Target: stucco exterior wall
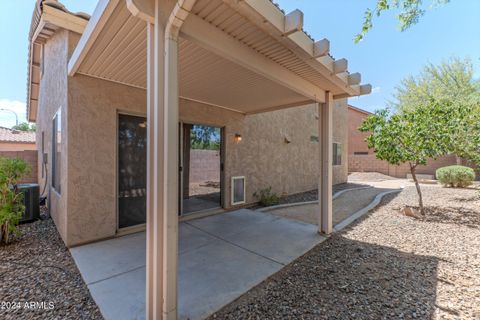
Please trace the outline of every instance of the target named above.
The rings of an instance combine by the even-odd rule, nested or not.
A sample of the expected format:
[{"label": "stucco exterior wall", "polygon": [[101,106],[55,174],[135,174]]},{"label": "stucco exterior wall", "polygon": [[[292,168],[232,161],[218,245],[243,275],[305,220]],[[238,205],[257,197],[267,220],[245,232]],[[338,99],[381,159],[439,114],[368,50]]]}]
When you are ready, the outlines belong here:
[{"label": "stucco exterior wall", "polygon": [[[53,35],[44,45],[44,73],[41,79],[40,84],[38,111],[39,116],[36,121],[37,129],[36,140],[41,147],[42,139],[42,131],[44,136],[44,150],[48,155],[47,174],[42,169],[42,151],[40,146],[38,153],[38,179],[41,187],[46,179],[48,179],[48,186],[47,191],[49,199],[50,212],[53,219],[62,238],[66,241],[67,235],[67,222],[68,174],[66,169],[68,162],[68,125],[66,120],[68,116],[67,99],[68,86],[67,81],[67,61],[69,45],[68,44],[69,32],[61,30]],[[61,138],[62,143],[61,148],[61,195],[51,187],[52,157],[52,131],[53,125],[52,121],[54,116],[58,110],[61,110],[62,133]]]},{"label": "stucco exterior wall", "polygon": [[69,79],[69,91],[68,95],[69,111],[69,137],[70,149],[68,171],[69,177],[68,186],[69,190],[68,209],[69,213],[67,245],[75,245],[95,240],[114,236],[117,230],[116,198],[117,142],[117,121],[119,112],[138,114],[146,116],[146,92],[147,91],[81,75],[77,75]]},{"label": "stucco exterior wall", "polygon": [[[318,185],[318,159],[319,155],[318,146],[318,112],[314,104],[301,107],[287,109],[247,116],[224,109],[217,108],[191,101],[181,100],[180,115],[181,121],[191,123],[225,127],[225,207],[231,207],[231,176],[246,176],[246,193],[247,203],[258,201],[252,196],[255,191],[271,186],[273,191],[279,194],[292,194],[315,189]],[[333,141],[342,144],[342,165],[333,167],[333,180],[334,184],[345,182],[348,174],[347,159],[347,137],[346,100],[335,101],[333,117],[334,136]],[[237,143],[233,140],[236,133],[242,135],[242,141]]]}]

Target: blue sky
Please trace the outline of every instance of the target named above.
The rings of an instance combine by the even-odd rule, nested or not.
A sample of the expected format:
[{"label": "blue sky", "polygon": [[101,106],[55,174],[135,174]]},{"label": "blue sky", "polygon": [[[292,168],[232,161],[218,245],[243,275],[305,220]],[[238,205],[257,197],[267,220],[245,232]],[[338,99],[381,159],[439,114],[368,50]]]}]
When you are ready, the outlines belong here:
[{"label": "blue sky", "polygon": [[[335,58],[347,58],[349,62],[349,71],[362,73],[363,82],[371,83],[374,88],[372,95],[350,99],[351,104],[372,111],[384,107],[387,101],[392,99],[392,94],[395,87],[405,76],[417,74],[426,63],[436,64],[454,55],[461,57],[470,57],[476,66],[476,77],[480,77],[480,0],[455,0],[445,6],[429,10],[419,23],[403,33],[398,31],[394,12],[388,13],[374,21],[375,27],[360,44],[354,44],[352,40],[355,34],[360,30],[365,9],[374,5],[375,0],[275,0],[287,13],[298,8],[304,12],[305,29],[316,39],[328,38],[331,43],[331,52]],[[31,15],[35,0],[3,0],[0,15],[0,36],[4,45],[0,51],[0,107],[14,110],[20,115],[20,121],[25,121],[26,80],[27,70],[28,34]],[[81,11],[92,13],[98,0],[62,0],[71,11]],[[12,113],[0,111],[0,126],[11,126],[16,122]]]}]

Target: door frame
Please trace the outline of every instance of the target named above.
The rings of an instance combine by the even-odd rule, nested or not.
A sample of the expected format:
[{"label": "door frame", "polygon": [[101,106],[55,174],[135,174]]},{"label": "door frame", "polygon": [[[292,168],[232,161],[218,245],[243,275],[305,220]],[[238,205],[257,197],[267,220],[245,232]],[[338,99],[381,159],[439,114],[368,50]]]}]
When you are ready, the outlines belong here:
[{"label": "door frame", "polygon": [[[199,125],[217,128],[220,129],[220,150],[219,148],[220,156],[220,200],[219,207],[223,209],[225,206],[225,163],[226,145],[225,140],[226,127],[198,122],[186,121],[179,121],[179,179],[179,191],[179,217],[183,217],[197,214],[195,212],[184,214],[183,209],[184,182],[183,175],[185,171],[183,167],[184,166],[183,159],[184,154],[183,135],[184,131],[183,128],[184,124],[193,125],[191,126]],[[218,208],[214,208],[216,209],[211,210],[218,210]]]},{"label": "door frame", "polygon": [[[132,116],[145,118],[147,122],[147,114],[142,112],[128,111],[117,109],[115,116],[116,118],[115,123],[116,127],[115,134],[115,162],[114,166],[115,170],[115,221],[116,235],[120,236],[132,233],[143,231],[146,229],[146,223],[136,225],[122,228],[119,227],[119,176],[119,148],[118,144],[119,136],[119,116],[122,115]],[[148,140],[148,134],[147,137]]]}]

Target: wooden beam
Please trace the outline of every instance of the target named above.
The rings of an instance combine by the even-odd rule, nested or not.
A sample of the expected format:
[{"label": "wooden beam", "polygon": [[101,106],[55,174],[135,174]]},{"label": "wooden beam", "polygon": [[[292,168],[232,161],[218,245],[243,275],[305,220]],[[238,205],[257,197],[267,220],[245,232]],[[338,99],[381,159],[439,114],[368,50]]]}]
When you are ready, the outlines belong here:
[{"label": "wooden beam", "polygon": [[336,74],[343,73],[341,72],[346,72],[348,68],[348,61],[345,59],[338,59],[340,60],[335,60],[333,63],[333,72]]},{"label": "wooden beam", "polygon": [[353,73],[348,75],[348,84],[351,85],[356,85],[360,84],[361,80],[361,74],[359,73]]},{"label": "wooden beam", "polygon": [[284,27],[283,34],[286,36],[299,31],[302,31],[303,27],[303,23],[304,17],[303,12],[297,9],[284,16],[284,22]]},{"label": "wooden beam", "polygon": [[82,35],[68,63],[68,75],[72,76],[76,73],[88,52],[93,45],[98,36],[110,17],[120,0],[100,0]]},{"label": "wooden beam", "polygon": [[296,92],[311,100],[322,102],[326,92],[299,76],[274,62],[252,49],[195,15],[190,15],[183,25],[181,31],[183,37],[188,40],[193,42],[214,53],[246,68]]},{"label": "wooden beam", "polygon": [[263,108],[261,110],[257,110],[253,112],[249,112],[245,114],[247,115],[251,115],[261,113],[270,112],[283,109],[294,107],[302,106],[314,103],[314,101],[310,100],[303,100],[297,102],[286,104],[274,106]]},{"label": "wooden beam", "polygon": [[360,85],[360,95],[366,95],[371,93],[372,91],[372,85],[370,84],[363,84],[365,85]]},{"label": "wooden beam", "polygon": [[333,99],[335,100],[357,96],[366,95],[371,93],[372,87],[370,84],[366,84],[362,85],[354,85],[351,87],[356,89],[354,90],[357,90],[358,94],[353,95],[345,94],[340,94],[334,95]]},{"label": "wooden beam", "polygon": [[88,22],[87,20],[64,11],[50,6],[48,4],[44,4],[43,11],[41,19],[43,19],[46,23],[50,23],[54,25],[77,33],[82,34]]},{"label": "wooden beam", "polygon": [[324,38],[324,39],[318,41],[314,43],[313,53],[313,57],[316,58],[318,58],[324,56],[328,54],[330,49],[330,43],[328,39]]}]

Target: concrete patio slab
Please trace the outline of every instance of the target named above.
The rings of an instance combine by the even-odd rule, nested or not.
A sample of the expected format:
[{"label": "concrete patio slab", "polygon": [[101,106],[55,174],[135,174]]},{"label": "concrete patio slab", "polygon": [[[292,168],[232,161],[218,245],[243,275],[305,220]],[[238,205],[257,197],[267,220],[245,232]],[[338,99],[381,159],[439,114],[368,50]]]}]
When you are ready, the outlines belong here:
[{"label": "concrete patio slab", "polygon": [[273,262],[227,242],[218,239],[213,241],[208,245],[179,256],[179,308],[178,315],[179,319],[203,319],[218,310],[270,276],[281,269],[283,265]]},{"label": "concrete patio slab", "polygon": [[146,237],[144,232],[107,240],[76,247],[69,249],[81,273],[83,278],[87,285],[120,274],[133,270],[145,265],[146,259],[146,253],[145,249],[146,241]]},{"label": "concrete patio slab", "polygon": [[[223,214],[180,223],[179,232],[179,307],[178,314],[180,319],[203,319],[238,297],[325,239],[317,233],[316,227],[308,224],[278,217],[268,214],[244,209]],[[145,319],[145,233],[131,235],[82,246],[71,249],[72,255],[95,301],[106,319]]]},{"label": "concrete patio slab", "polygon": [[257,212],[247,209],[241,209],[235,211],[213,216],[203,219],[199,219],[188,221],[189,224],[209,233],[217,236],[223,238],[233,234],[238,233],[247,228],[251,228],[255,225],[271,222],[279,218],[268,214],[258,214]]},{"label": "concrete patio slab", "polygon": [[296,258],[304,254],[325,238],[318,233],[318,228],[314,225],[297,221],[275,217],[278,219],[273,219],[268,222],[259,223],[244,229],[242,231],[228,235],[226,235],[225,239],[246,249],[252,251],[276,262],[286,265]]}]

